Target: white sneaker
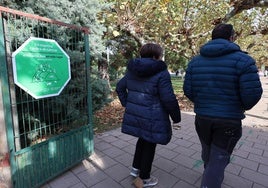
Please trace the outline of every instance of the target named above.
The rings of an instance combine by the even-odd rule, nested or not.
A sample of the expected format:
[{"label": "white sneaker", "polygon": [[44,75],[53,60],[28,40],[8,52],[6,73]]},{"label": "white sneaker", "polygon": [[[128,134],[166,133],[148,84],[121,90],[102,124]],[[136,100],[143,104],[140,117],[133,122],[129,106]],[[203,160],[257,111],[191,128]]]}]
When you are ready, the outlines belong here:
[{"label": "white sneaker", "polygon": [[143,187],[149,187],[154,186],[158,184],[158,179],[156,177],[152,176],[148,179],[143,179]]},{"label": "white sneaker", "polygon": [[138,177],[139,175],[140,170],[133,167],[132,168],[130,172],[130,175],[134,177]]}]

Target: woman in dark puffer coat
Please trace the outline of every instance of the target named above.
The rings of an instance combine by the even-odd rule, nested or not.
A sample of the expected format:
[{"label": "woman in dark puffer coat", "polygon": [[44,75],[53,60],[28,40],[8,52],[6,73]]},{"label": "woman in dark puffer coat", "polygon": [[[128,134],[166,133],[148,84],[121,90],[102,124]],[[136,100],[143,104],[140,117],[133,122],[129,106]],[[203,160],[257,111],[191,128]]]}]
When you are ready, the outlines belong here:
[{"label": "woman in dark puffer coat", "polygon": [[122,126],[122,132],[139,138],[136,145],[136,149],[133,162],[133,168],[130,174],[135,177],[140,177],[143,181],[143,187],[157,185],[158,180],[150,175],[153,160],[155,153],[156,144],[168,144],[171,138],[172,132],[170,118],[173,120],[173,123],[179,123],[181,120],[179,105],[173,90],[170,75],[167,69],[165,62],[161,61],[163,50],[158,44],[148,43],[141,47],[140,54],[141,58],[137,58],[129,61],[126,75],[117,83],[116,90],[120,101],[125,110]]}]

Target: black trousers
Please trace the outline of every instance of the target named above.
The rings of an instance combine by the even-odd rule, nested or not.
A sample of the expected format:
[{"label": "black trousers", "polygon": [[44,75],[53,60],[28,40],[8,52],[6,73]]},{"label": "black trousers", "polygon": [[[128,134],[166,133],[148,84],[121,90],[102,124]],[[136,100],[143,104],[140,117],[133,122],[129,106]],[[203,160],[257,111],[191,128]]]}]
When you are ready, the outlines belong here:
[{"label": "black trousers", "polygon": [[224,172],[226,167],[229,163],[231,154],[236,144],[242,135],[241,120],[237,120],[217,118],[198,116],[197,114],[195,121],[195,127],[201,143],[202,149],[202,159],[204,162],[204,170],[201,185],[202,188],[220,188],[224,178]]},{"label": "black trousers", "polygon": [[155,143],[151,143],[143,139],[139,138],[136,144],[136,148],[133,161],[133,167],[140,170],[140,172],[139,177],[142,179],[146,179],[150,178],[151,168],[152,170],[152,164],[154,159],[156,147],[156,145]]},{"label": "black trousers", "polygon": [[202,116],[196,115],[195,122],[195,127],[198,135],[200,139],[203,142],[207,145],[209,145],[213,144],[218,147],[226,151],[231,154],[236,144],[242,135],[242,124],[240,119],[234,120],[236,119],[228,119],[209,117]]}]

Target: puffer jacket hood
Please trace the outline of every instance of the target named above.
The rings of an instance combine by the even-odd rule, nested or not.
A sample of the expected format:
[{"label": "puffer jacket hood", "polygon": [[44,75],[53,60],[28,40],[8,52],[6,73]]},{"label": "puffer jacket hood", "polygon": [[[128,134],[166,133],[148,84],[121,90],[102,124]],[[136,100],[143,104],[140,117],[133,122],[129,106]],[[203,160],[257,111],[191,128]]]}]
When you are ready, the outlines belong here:
[{"label": "puffer jacket hood", "polygon": [[214,39],[205,44],[200,50],[200,55],[195,56],[189,63],[187,68],[183,87],[184,93],[194,104],[194,110],[197,115],[220,118],[239,119],[243,119],[245,116],[245,110],[251,109],[260,100],[262,93],[262,86],[259,77],[257,67],[253,58],[244,52],[240,50],[240,47],[234,43],[224,39]]},{"label": "puffer jacket hood", "polygon": [[149,77],[154,75],[166,69],[168,69],[167,68],[166,64],[162,61],[153,59],[154,58],[135,58],[137,59],[130,60],[127,67],[129,71],[137,76],[144,77]]},{"label": "puffer jacket hood", "polygon": [[202,46],[200,50],[200,54],[205,57],[218,57],[232,53],[236,52],[237,51],[241,51],[240,47],[236,44],[230,41],[223,39],[215,39],[210,41],[203,46]]}]

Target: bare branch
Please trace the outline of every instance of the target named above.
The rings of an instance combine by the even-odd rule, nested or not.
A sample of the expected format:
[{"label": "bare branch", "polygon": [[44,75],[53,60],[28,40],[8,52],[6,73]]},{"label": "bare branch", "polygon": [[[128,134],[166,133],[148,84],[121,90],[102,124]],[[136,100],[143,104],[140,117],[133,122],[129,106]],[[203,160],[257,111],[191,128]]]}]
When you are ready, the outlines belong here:
[{"label": "bare branch", "polygon": [[230,1],[230,4],[233,8],[230,12],[225,15],[225,17],[220,21],[224,23],[228,22],[231,18],[245,10],[247,10],[251,9],[255,7],[259,7],[261,8],[268,7],[268,0],[235,0],[234,1]]}]

